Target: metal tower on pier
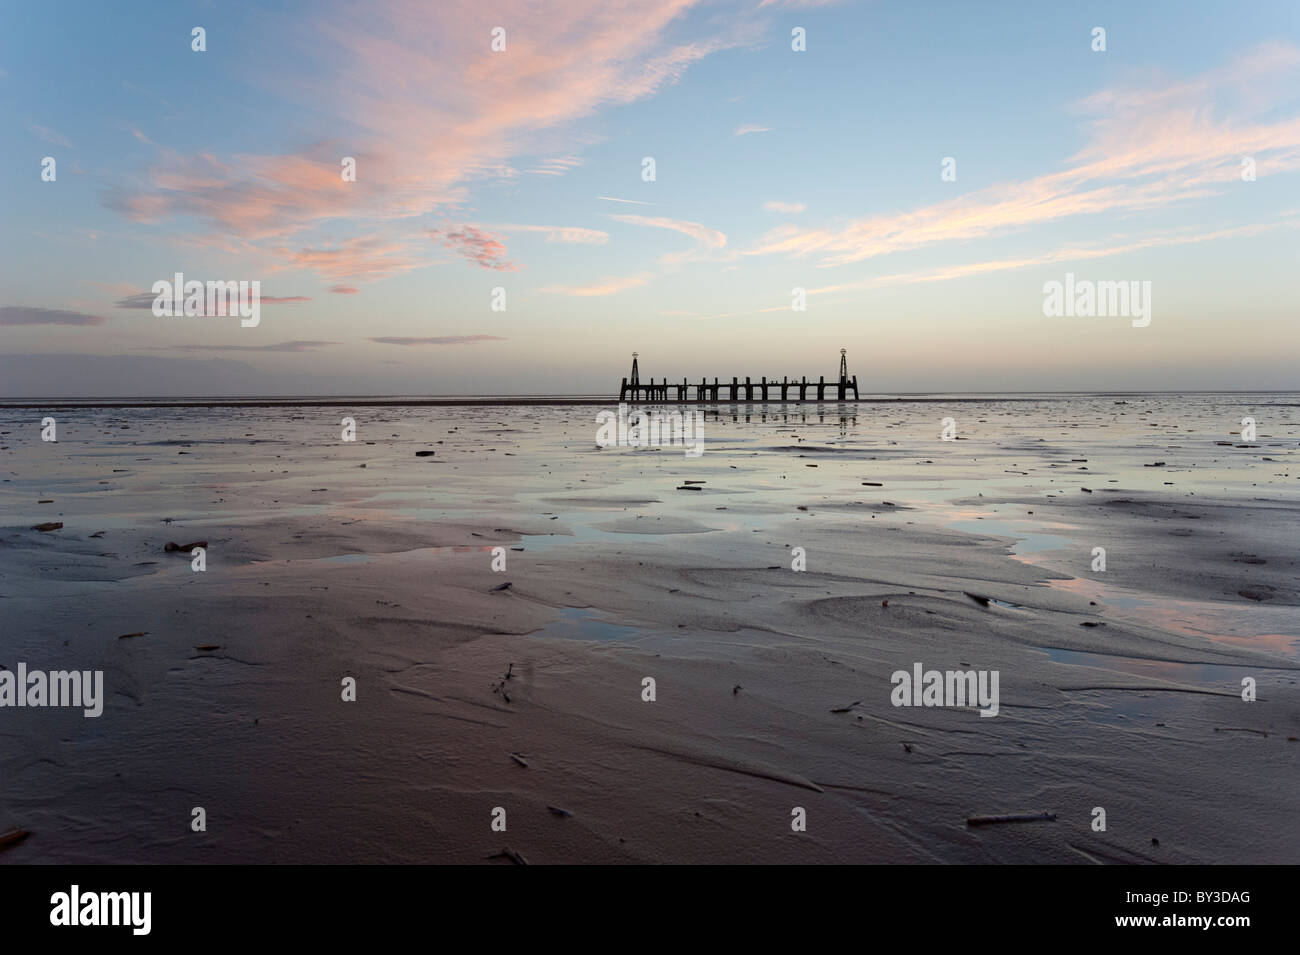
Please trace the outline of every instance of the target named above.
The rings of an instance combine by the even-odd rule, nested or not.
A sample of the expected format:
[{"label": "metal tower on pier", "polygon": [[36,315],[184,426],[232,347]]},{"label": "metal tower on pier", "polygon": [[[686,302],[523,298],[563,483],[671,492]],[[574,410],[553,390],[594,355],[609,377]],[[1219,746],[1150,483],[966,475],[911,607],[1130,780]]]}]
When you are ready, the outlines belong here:
[{"label": "metal tower on pier", "polygon": [[633,360],[630,380],[624,377],[620,391],[620,403],[630,394],[630,396],[634,401],[640,396],[641,386],[639,380],[638,355],[637,351],[632,353]]},{"label": "metal tower on pier", "polygon": [[848,390],[852,389],[854,401],[858,399],[858,392],[856,374],[850,379],[847,372],[846,348],[841,348],[841,355],[838,388],[838,399],[843,402],[847,397]]}]

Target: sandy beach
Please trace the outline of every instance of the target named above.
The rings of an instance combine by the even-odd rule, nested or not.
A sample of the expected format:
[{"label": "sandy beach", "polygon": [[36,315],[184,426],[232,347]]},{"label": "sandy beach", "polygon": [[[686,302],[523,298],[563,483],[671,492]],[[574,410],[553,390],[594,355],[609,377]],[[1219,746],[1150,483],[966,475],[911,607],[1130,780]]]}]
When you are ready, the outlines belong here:
[{"label": "sandy beach", "polygon": [[[355,441],[340,440],[345,407],[67,408],[57,411],[58,443],[41,441],[41,410],[0,407],[0,665],[104,671],[106,701],[98,719],[70,709],[0,709],[0,828],[30,831],[0,862],[210,862],[693,863],[1293,863],[1300,859],[1300,555],[1300,398],[1207,394],[708,407],[702,456],[671,449],[597,448],[594,406],[357,407]],[[998,670],[1000,708],[893,706],[891,673],[928,668]],[[968,816],[1042,812],[1053,821],[972,826]],[[206,540],[206,571],[164,546]],[[1256,441],[1239,436],[1243,416],[1259,421]],[[193,808],[205,809],[207,831],[191,830]],[[1257,700],[1242,701],[1244,677],[1257,681]],[[794,809],[806,810],[807,831],[791,831]],[[957,440],[941,440],[941,419],[951,416]],[[506,810],[506,832],[491,829],[495,808]],[[355,703],[340,694],[347,677],[356,680]]]}]

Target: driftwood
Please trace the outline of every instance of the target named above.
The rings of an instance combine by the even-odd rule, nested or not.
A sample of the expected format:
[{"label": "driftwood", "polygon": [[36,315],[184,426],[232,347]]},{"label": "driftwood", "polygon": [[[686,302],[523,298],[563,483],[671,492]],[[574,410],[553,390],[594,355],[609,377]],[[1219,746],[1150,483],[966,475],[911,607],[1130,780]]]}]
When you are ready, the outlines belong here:
[{"label": "driftwood", "polygon": [[1020,813],[989,815],[975,815],[967,817],[967,825],[973,826],[994,824],[1041,821],[1056,821],[1057,814],[1046,812],[1038,813]]},{"label": "driftwood", "polygon": [[202,541],[196,541],[181,545],[171,542],[166,543],[164,547],[165,552],[170,552],[185,551],[187,553],[195,548],[207,548],[208,542],[204,540]]},{"label": "driftwood", "polygon": [[16,828],[0,833],[0,849],[8,848],[12,846],[16,845],[26,839],[30,834],[28,831]]}]

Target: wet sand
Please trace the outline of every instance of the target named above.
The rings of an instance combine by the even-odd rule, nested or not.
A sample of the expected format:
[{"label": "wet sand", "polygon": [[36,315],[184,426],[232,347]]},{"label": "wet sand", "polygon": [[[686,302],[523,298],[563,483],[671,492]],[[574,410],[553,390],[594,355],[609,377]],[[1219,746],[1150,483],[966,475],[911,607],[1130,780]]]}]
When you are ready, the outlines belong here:
[{"label": "wet sand", "polygon": [[[849,405],[720,408],[706,420],[707,452],[597,448],[593,407],[357,407],[357,442],[340,441],[342,407],[75,408],[57,412],[59,443],[40,442],[40,411],[0,408],[0,665],[104,670],[108,699],[98,720],[68,710],[0,709],[0,827],[32,832],[0,862],[482,862],[508,847],[529,862],[1297,862],[1300,741],[1299,403],[1294,396],[1163,396]],[[891,706],[891,672],[925,668],[999,670],[1001,712]],[[969,827],[968,815],[1044,811],[1056,821]],[[208,540],[205,573],[162,545]],[[1247,414],[1260,423],[1255,443],[1234,434]],[[958,441],[940,441],[942,417],[955,417]],[[189,829],[194,806],[207,810],[207,833]],[[1241,701],[1241,678],[1257,680],[1258,701]],[[357,679],[357,702],[340,700],[342,678]],[[791,832],[792,808],[807,810],[807,832]],[[791,570],[791,548],[805,548],[807,571]],[[1107,571],[1092,572],[1093,547],[1106,548]],[[491,831],[493,808],[506,809],[507,832]],[[491,570],[494,546],[506,547],[506,572]],[[657,700],[642,701],[643,678],[655,679]],[[1096,806],[1106,809],[1106,832],[1091,829]]]}]

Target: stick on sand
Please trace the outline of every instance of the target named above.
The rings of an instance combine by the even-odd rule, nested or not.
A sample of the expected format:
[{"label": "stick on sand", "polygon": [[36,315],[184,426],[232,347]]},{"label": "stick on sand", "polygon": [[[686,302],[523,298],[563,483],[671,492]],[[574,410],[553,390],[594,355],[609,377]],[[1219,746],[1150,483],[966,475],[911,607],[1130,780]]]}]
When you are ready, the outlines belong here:
[{"label": "stick on sand", "polygon": [[1007,823],[1042,821],[1055,821],[1057,817],[1055,813],[1042,812],[1038,813],[1021,813],[990,815],[976,815],[967,817],[967,824],[972,826]]}]

